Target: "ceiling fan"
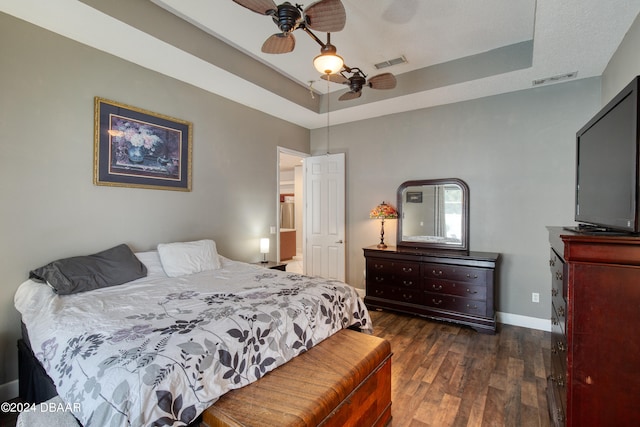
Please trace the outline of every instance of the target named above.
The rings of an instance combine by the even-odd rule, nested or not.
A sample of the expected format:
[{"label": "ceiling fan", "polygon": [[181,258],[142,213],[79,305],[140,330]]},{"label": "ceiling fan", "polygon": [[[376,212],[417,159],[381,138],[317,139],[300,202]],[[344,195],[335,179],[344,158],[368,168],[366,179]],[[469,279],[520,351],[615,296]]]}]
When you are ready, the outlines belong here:
[{"label": "ceiling fan", "polygon": [[[345,65],[339,73],[333,74],[325,74],[321,75],[322,79],[337,83],[344,84],[349,86],[349,90],[340,96],[337,100],[342,101],[355,99],[361,97],[363,87],[369,87],[373,89],[392,89],[396,87],[397,81],[394,75],[390,73],[383,73],[372,77],[367,80],[367,76],[357,67],[351,68]],[[352,74],[347,78],[344,73]]]},{"label": "ceiling fan", "polygon": [[341,0],[318,0],[303,10],[301,5],[287,2],[278,5],[272,0],[232,0],[236,3],[254,12],[271,17],[281,31],[269,37],[262,46],[262,52],[272,54],[279,54],[291,52],[295,46],[295,38],[292,33],[296,29],[302,29],[310,33],[309,29],[327,33],[340,31],[344,28],[346,21],[346,13]]}]

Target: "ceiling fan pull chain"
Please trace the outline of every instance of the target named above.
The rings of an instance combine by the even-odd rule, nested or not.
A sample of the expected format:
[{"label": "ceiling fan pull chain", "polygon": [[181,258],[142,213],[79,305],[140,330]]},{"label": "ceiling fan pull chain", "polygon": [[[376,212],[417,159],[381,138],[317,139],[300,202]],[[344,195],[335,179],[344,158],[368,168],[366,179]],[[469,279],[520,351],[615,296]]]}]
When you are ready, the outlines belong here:
[{"label": "ceiling fan pull chain", "polygon": [[327,80],[327,91],[325,96],[327,97],[327,148],[326,155],[330,154],[330,96],[331,94],[329,84],[329,80]]}]

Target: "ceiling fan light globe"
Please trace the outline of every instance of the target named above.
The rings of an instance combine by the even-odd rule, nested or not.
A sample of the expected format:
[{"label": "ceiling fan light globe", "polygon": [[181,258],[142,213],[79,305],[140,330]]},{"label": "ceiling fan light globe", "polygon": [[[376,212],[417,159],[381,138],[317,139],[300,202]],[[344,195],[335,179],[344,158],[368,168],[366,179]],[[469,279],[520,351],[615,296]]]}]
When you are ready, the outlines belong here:
[{"label": "ceiling fan light globe", "polygon": [[323,53],[314,58],[313,64],[316,70],[322,74],[335,74],[339,72],[343,67],[344,63],[343,59],[337,54]]}]

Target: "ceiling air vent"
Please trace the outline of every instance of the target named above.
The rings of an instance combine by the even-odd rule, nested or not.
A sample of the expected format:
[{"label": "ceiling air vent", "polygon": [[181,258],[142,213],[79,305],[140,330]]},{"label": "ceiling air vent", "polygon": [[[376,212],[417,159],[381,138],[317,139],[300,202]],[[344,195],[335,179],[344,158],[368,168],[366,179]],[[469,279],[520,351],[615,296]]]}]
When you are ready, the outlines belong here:
[{"label": "ceiling air vent", "polygon": [[395,65],[396,65],[404,63],[408,63],[406,59],[403,54],[403,56],[393,59],[378,63],[374,65],[376,69],[380,69],[389,67]]},{"label": "ceiling air vent", "polygon": [[579,72],[575,71],[573,72],[567,73],[550,77],[534,80],[533,81],[533,86],[535,86],[552,83],[556,83],[565,80],[571,79],[576,77],[578,73]]}]

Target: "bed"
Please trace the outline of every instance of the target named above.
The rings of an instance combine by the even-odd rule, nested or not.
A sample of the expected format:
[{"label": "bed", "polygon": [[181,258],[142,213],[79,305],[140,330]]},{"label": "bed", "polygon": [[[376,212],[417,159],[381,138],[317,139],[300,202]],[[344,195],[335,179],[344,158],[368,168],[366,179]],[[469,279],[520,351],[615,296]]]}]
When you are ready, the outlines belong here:
[{"label": "bed", "polygon": [[[127,269],[109,259],[98,266],[102,271],[88,279],[83,271],[76,271],[80,290],[56,289],[47,278],[63,276],[59,270],[84,268],[85,257],[73,258],[72,265],[47,265],[32,272],[32,278],[21,284],[15,296],[15,306],[21,314],[31,350],[54,384],[57,392],[84,426],[123,425],[189,425],[224,394],[253,382],[345,328],[354,328],[366,333],[372,332],[369,314],[354,288],[341,282],[282,272],[231,260],[217,254],[214,241],[198,241],[193,252],[192,242],[158,246],[158,250],[127,256],[128,247],[118,247],[133,268],[143,270],[142,277],[113,285],[112,271],[120,282]],[[95,281],[102,285],[88,289]]]}]

